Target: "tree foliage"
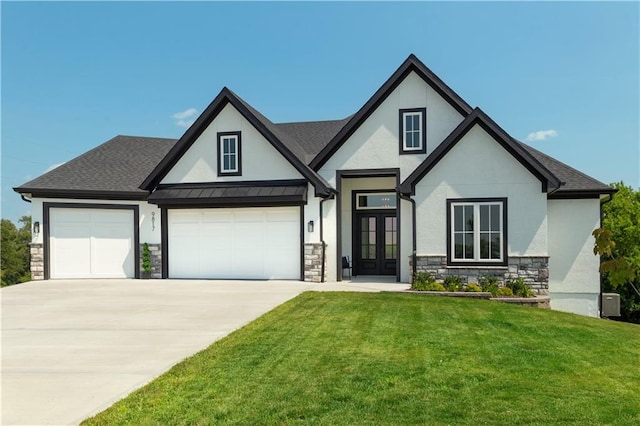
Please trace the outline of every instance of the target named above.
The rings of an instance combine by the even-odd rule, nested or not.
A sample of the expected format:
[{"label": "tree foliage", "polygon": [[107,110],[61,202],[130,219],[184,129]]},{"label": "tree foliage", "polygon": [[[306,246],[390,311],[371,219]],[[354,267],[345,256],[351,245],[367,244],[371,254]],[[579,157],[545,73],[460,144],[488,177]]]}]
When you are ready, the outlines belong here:
[{"label": "tree foliage", "polygon": [[640,190],[636,191],[631,187],[621,182],[611,185],[619,191],[614,195],[612,200],[603,205],[603,215],[602,228],[595,230],[593,234],[595,238],[594,252],[601,255],[601,272],[604,292],[610,291],[619,293],[621,297],[621,319],[630,322],[640,323],[640,270]]},{"label": "tree foliage", "polygon": [[0,224],[1,244],[0,248],[1,266],[0,275],[2,287],[23,282],[30,280],[30,255],[31,229],[31,216],[23,216],[19,221],[21,225],[20,229],[8,219],[2,219]]}]

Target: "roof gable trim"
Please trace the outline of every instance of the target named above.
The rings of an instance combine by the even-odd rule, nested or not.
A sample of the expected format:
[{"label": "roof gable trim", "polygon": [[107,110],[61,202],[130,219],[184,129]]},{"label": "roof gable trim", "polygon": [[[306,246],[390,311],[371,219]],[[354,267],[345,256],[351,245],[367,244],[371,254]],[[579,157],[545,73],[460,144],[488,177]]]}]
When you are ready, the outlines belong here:
[{"label": "roof gable trim", "polygon": [[303,176],[314,186],[316,195],[321,196],[329,195],[331,191],[330,186],[312,170],[299,160],[257,116],[246,106],[244,102],[225,86],[220,93],[178,141],[172,149],[145,180],[140,187],[146,190],[152,190],[176,164],[204,131],[214,120],[227,104],[231,104],[244,118],[248,120],[255,129]]},{"label": "roof gable trim", "polygon": [[479,108],[475,108],[451,133],[405,180],[398,189],[401,193],[414,195],[416,185],[473,127],[477,124],[528,170],[541,181],[543,193],[558,189],[561,185],[559,179],[548,170],[520,146],[502,129]]},{"label": "roof gable trim", "polygon": [[412,53],[403,63],[363,106],[316,156],[309,165],[317,171],[371,115],[387,98],[412,71],[419,76],[464,117],[472,112],[472,108]]}]

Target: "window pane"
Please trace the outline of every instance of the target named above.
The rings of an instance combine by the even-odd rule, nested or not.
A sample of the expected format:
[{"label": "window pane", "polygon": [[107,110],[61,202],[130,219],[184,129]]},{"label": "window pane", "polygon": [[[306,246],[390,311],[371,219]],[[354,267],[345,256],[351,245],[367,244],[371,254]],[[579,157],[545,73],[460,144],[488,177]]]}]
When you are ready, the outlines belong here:
[{"label": "window pane", "polygon": [[462,259],[463,257],[463,234],[461,233],[456,233],[455,236],[454,257],[456,259]]},{"label": "window pane", "polygon": [[489,233],[485,233],[483,232],[481,233],[480,234],[480,258],[483,259],[489,259],[490,245],[489,237]]},{"label": "window pane", "polygon": [[223,138],[223,153],[227,153],[229,152],[229,148],[230,140],[227,138]]},{"label": "window pane", "polygon": [[454,206],[454,231],[462,231],[463,229],[463,206]]},{"label": "window pane", "polygon": [[408,132],[414,129],[412,127],[412,122],[411,115],[405,115],[405,132]]},{"label": "window pane", "polygon": [[491,250],[491,259],[500,259],[501,245],[501,241],[500,234],[498,233],[492,233]]},{"label": "window pane", "polygon": [[229,170],[230,168],[229,160],[229,156],[227,155],[223,155],[223,170]]},{"label": "window pane", "polygon": [[414,115],[413,116],[413,130],[417,130],[417,132],[420,128],[420,115],[418,114]]},{"label": "window pane", "polygon": [[465,250],[465,254],[464,258],[467,259],[473,259],[474,257],[474,237],[473,233],[465,233],[464,243]]},{"label": "window pane", "polygon": [[500,205],[495,204],[497,205],[491,205],[491,230],[494,231],[500,231]]},{"label": "window pane", "polygon": [[482,205],[479,207],[480,213],[480,231],[489,231],[489,206],[487,205]]},{"label": "window pane", "polygon": [[236,147],[235,140],[231,139],[229,141],[229,151],[231,154],[235,154],[236,150]]},{"label": "window pane", "polygon": [[464,220],[465,226],[464,230],[469,231],[473,231],[474,227],[474,223],[473,214],[474,207],[472,206],[464,206]]},{"label": "window pane", "polygon": [[229,155],[229,169],[232,170],[236,170],[236,159],[235,155],[231,155],[230,157]]},{"label": "window pane", "polygon": [[361,231],[364,233],[368,232],[368,224],[369,222],[367,217],[362,217],[361,222]]}]

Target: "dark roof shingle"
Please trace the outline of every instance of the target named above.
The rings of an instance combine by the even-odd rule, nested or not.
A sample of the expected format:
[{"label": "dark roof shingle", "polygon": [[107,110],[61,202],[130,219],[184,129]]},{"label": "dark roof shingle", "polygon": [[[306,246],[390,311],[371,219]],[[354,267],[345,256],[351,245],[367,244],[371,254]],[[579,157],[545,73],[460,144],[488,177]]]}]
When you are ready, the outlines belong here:
[{"label": "dark roof shingle", "polygon": [[61,192],[75,192],[73,191],[129,193],[133,196],[138,195],[142,198],[146,197],[147,191],[141,190],[139,186],[175,143],[174,139],[128,136],[117,136],[87,152],[63,164],[51,171],[16,188],[18,193],[33,193],[54,191]]}]

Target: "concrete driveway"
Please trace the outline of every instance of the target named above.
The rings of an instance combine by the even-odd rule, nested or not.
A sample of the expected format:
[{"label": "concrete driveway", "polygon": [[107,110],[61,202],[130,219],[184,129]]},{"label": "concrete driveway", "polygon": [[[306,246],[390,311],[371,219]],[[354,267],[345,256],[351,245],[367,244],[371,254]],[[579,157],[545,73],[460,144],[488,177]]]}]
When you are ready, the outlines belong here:
[{"label": "concrete driveway", "polygon": [[317,284],[281,281],[127,280],[69,280],[59,281],[32,282],[2,289],[0,293],[2,310],[1,421],[3,425],[35,424],[42,425],[75,424],[104,409],[161,374],[177,363],[304,291],[348,290],[355,291],[404,290],[408,285],[360,282],[337,284]]}]

